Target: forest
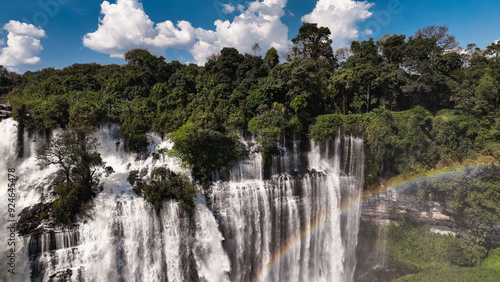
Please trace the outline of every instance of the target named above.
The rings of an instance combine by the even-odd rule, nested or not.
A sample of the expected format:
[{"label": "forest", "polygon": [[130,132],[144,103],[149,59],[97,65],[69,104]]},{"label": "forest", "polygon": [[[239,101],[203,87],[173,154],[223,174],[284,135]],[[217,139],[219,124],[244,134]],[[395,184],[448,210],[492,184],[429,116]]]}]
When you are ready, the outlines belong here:
[{"label": "forest", "polygon": [[225,171],[241,155],[240,136],[253,134],[266,163],[277,152],[277,142],[284,136],[310,137],[317,141],[333,139],[339,126],[347,133],[362,132],[366,145],[365,187],[370,189],[393,176],[418,174],[434,169],[466,163],[491,163],[500,159],[500,112],[499,108],[500,70],[500,43],[492,43],[483,50],[470,43],[464,51],[445,26],[430,26],[420,29],[412,36],[388,34],[377,40],[353,41],[350,47],[333,51],[331,47],[330,30],[312,23],[304,23],[289,50],[281,55],[272,47],[263,56],[255,55],[260,49],[258,42],[253,45],[254,54],[241,54],[234,48],[227,47],[209,57],[206,65],[182,64],[177,61],[168,62],[144,49],[134,49],[125,54],[126,65],[75,64],[60,70],[50,68],[18,75],[1,67],[0,74],[2,100],[12,104],[14,117],[25,129],[49,132],[58,127],[73,130],[82,147],[83,140],[103,122],[120,123],[127,151],[142,154],[148,144],[146,133],[152,131],[166,134],[175,144],[170,153],[182,159],[192,170],[194,179],[207,188],[210,183],[209,174],[213,171]]}]

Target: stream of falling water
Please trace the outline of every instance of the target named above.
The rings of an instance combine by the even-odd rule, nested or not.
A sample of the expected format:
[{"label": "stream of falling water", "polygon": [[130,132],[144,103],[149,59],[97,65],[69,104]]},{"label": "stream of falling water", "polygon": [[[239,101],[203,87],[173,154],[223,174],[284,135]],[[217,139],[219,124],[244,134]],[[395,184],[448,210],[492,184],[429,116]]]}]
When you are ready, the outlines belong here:
[{"label": "stream of falling water", "polygon": [[[94,199],[88,215],[80,218],[78,226],[72,230],[50,229],[42,235],[16,237],[16,275],[6,272],[9,250],[5,239],[0,245],[2,270],[0,281],[352,281],[356,263],[355,252],[359,222],[359,202],[363,181],[363,143],[361,139],[347,136],[317,146],[310,141],[290,140],[280,147],[281,155],[273,157],[271,165],[263,165],[261,155],[254,152],[234,166],[227,175],[214,183],[207,199],[201,192],[197,197],[195,212],[191,218],[181,216],[176,201],[166,201],[160,213],[156,214],[152,205],[136,194],[127,180],[131,170],[137,170],[148,176],[154,167],[165,166],[177,172],[189,174],[189,170],[181,166],[179,160],[164,155],[153,157],[159,150],[171,148],[172,144],[154,134],[147,136],[150,142],[148,158],[138,158],[134,155],[125,153],[118,126],[106,123],[95,134],[101,145],[99,151],[107,166],[113,167],[114,173],[101,179],[104,188]],[[22,132],[18,134],[17,124],[11,118],[0,122],[0,150],[3,160],[0,167],[2,173],[0,199],[3,204],[7,202],[7,179],[5,173],[9,167],[15,167],[18,178],[17,185],[16,210],[18,214],[25,208],[41,202],[48,203],[54,200],[51,188],[57,168],[51,167],[41,170],[36,166],[35,151],[46,139],[42,136]],[[0,211],[1,221],[1,239],[9,236],[6,207]]]}]

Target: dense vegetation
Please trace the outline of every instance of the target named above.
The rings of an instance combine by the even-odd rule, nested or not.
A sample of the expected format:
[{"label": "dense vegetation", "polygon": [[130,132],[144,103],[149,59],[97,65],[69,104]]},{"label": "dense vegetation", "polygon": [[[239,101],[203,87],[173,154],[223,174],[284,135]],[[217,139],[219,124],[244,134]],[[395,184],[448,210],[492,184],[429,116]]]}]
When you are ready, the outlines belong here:
[{"label": "dense vegetation", "polygon": [[379,183],[381,176],[389,177],[400,174],[409,175],[427,171],[431,169],[439,169],[459,163],[464,164],[480,159],[484,163],[498,162],[500,158],[500,113],[496,111],[484,116],[479,116],[455,109],[443,109],[433,113],[421,106],[417,106],[409,110],[401,111],[390,111],[385,108],[378,108],[366,114],[352,115],[331,114],[318,116],[315,124],[311,127],[310,134],[315,140],[323,140],[336,133],[336,128],[342,124],[347,131],[351,131],[360,125],[363,129],[364,139],[369,149],[366,162],[365,181],[368,186]]},{"label": "dense vegetation", "polygon": [[487,154],[498,158],[500,135],[500,116],[498,108],[500,72],[500,43],[493,43],[482,51],[472,44],[462,51],[455,49],[458,44],[445,27],[427,26],[408,38],[404,35],[386,35],[378,40],[353,41],[349,49],[341,49],[334,53],[331,48],[328,29],[312,24],[303,24],[290,51],[283,55],[288,61],[282,64],[275,49],[270,49],[264,57],[239,53],[235,48],[223,48],[219,54],[211,56],[205,66],[183,65],[176,61],[168,62],[140,48],[125,53],[126,65],[76,64],[61,70],[48,69],[26,73],[19,79],[12,79],[16,86],[10,93],[9,100],[14,107],[14,117],[26,126],[42,130],[64,127],[81,120],[93,126],[105,120],[121,123],[127,150],[141,153],[147,146],[146,131],[171,133],[175,143],[175,153],[191,166],[198,180],[204,181],[211,170],[224,170],[239,154],[238,135],[244,132],[255,133],[266,160],[275,152],[277,140],[283,135],[310,135],[317,140],[332,139],[339,124],[351,129],[362,125],[369,149],[368,184],[377,182],[380,176],[423,170]]},{"label": "dense vegetation", "polygon": [[[157,213],[159,213],[165,200],[170,199],[174,199],[179,201],[179,205],[182,213],[186,213],[190,214],[194,211],[195,203],[194,197],[196,196],[196,186],[188,177],[182,174],[178,174],[164,167],[156,167],[151,173],[149,181],[144,182],[140,179],[135,179],[138,183],[133,190],[140,194],[144,193],[145,198],[152,203]],[[132,178],[136,178],[136,173],[132,173]]]},{"label": "dense vegetation", "polygon": [[21,75],[18,74],[14,72],[9,71],[6,69],[1,65],[0,66],[0,104],[5,104],[8,102],[7,95],[20,81]]},{"label": "dense vegetation", "polygon": [[456,237],[431,233],[428,229],[422,226],[405,224],[400,226],[390,225],[382,229],[380,233],[385,233],[384,240],[377,241],[377,248],[384,248],[386,252],[394,256],[399,260],[405,263],[419,267],[422,271],[421,273],[406,275],[395,281],[497,281],[500,277],[500,248],[493,248],[489,252],[484,248],[473,242],[469,236]]},{"label": "dense vegetation", "polygon": [[[175,61],[169,62],[142,49],[131,50],[125,54],[126,65],[77,64],[58,70],[50,68],[18,76],[1,69],[2,93],[10,90],[9,101],[13,107],[14,118],[26,127],[42,131],[49,131],[59,126],[70,129],[85,127],[89,132],[105,120],[120,123],[127,151],[143,153],[148,144],[146,133],[152,131],[169,134],[175,144],[171,153],[179,157],[192,168],[194,178],[206,188],[210,171],[227,169],[242,151],[238,139],[244,133],[254,133],[266,162],[275,153],[278,140],[284,135],[308,136],[320,141],[334,138],[339,125],[347,132],[363,132],[366,145],[366,183],[368,187],[397,174],[411,174],[477,159],[496,161],[500,158],[500,112],[499,108],[500,70],[500,43],[493,43],[483,50],[470,43],[465,50],[456,49],[458,44],[446,27],[429,26],[418,31],[412,36],[386,35],[378,40],[353,41],[350,47],[332,52],[329,29],[306,22],[300,29],[289,51],[280,57],[274,47],[267,51],[264,57],[239,53],[235,48],[224,48],[209,58],[205,66],[185,65]],[[156,203],[156,190],[144,189],[146,196]],[[481,200],[481,191],[470,199],[470,203]],[[487,208],[498,210],[498,197]],[[63,205],[64,193],[57,205]],[[69,196],[72,189],[63,189]],[[171,194],[175,199],[184,197]]]},{"label": "dense vegetation", "polygon": [[421,268],[438,268],[451,265],[462,266],[477,266],[487,254],[487,249],[474,243],[469,236],[464,236],[459,238],[449,235],[443,235],[432,233],[426,227],[420,226],[413,226],[409,224],[405,224],[400,226],[390,225],[382,231],[387,233],[387,247],[388,251],[395,254],[400,260],[417,266]]}]

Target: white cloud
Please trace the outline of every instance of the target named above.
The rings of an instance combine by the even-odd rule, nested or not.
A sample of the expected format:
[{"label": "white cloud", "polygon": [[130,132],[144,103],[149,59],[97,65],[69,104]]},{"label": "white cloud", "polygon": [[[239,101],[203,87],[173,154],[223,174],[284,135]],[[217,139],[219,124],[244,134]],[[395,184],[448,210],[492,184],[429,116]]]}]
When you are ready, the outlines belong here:
[{"label": "white cloud", "polygon": [[[374,4],[372,3],[349,0],[318,0],[314,9],[311,13],[301,17],[302,21],[312,23],[316,23],[320,26],[328,27],[331,32],[332,46],[334,50],[348,45],[350,41],[356,39],[358,36],[358,32],[356,24],[365,20],[373,15],[369,10]],[[366,29],[363,34],[370,34]]]},{"label": "white cloud", "polygon": [[192,50],[193,57],[200,64],[204,63],[207,57],[213,53],[217,53],[222,47],[234,47],[241,52],[246,52],[250,53],[252,45],[257,42],[264,51],[272,47],[284,52],[288,46],[288,28],[281,22],[281,18],[285,13],[286,0],[265,0],[261,1],[257,0],[249,3],[246,10],[240,7],[243,12],[234,18],[232,22],[217,20],[214,24],[216,28],[215,31],[198,28],[195,30],[197,41]]},{"label": "white cloud", "polygon": [[86,34],[83,39],[83,44],[90,49],[103,53],[108,54],[112,57],[123,57],[124,53],[133,48],[146,48],[157,54],[161,54],[168,48],[188,49],[199,64],[203,64],[208,56],[214,53],[218,53],[223,47],[235,47],[241,52],[251,52],[251,46],[258,41],[263,50],[273,47],[284,52],[288,46],[288,29],[280,20],[285,13],[284,9],[287,0],[258,0],[248,3],[247,7],[240,5],[235,6],[228,4],[223,6],[225,12],[233,12],[237,10],[241,13],[233,18],[233,22],[218,20],[214,22],[215,30],[208,30],[201,28],[194,28],[188,21],[179,21],[176,26],[169,20],[155,25],[145,12],[141,3],[137,0],[117,0],[117,4],[111,4],[107,1],[103,2],[101,6],[102,17],[99,21],[99,26],[96,32]]},{"label": "white cloud", "polygon": [[137,0],[118,0],[116,4],[111,4],[105,0],[101,5],[101,11],[102,17],[98,28],[95,32],[86,34],[83,39],[84,46],[99,52],[108,54],[112,57],[123,57],[124,53],[131,49],[138,48],[148,48],[151,52],[159,54],[163,53],[165,49],[170,47],[181,48],[188,48],[194,44],[194,29],[188,21],[179,21],[176,26],[170,21],[166,21],[155,25],[144,11],[142,4]]},{"label": "white cloud", "polygon": [[245,6],[241,4],[238,4],[237,7],[238,11],[242,13],[244,12],[245,8]]},{"label": "white cloud", "polygon": [[361,32],[365,35],[369,35],[373,34],[373,31],[370,29],[366,29]]},{"label": "white cloud", "polygon": [[233,13],[236,9],[237,8],[230,4],[222,4],[223,8],[223,12],[224,14],[228,14]]},{"label": "white cloud", "polygon": [[[40,57],[36,57],[43,49],[39,39],[46,36],[45,32],[42,28],[38,28],[31,24],[23,23],[12,20],[3,26],[3,29],[8,32],[6,46],[0,50],[0,64],[10,68],[25,64],[35,64],[40,61]],[[2,45],[6,42],[2,41]]]}]

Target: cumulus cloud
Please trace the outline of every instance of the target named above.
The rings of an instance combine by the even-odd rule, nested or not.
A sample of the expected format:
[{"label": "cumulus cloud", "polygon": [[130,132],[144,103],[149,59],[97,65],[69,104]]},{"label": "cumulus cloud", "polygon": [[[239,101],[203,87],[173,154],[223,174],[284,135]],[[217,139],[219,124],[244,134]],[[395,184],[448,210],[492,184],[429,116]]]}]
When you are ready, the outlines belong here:
[{"label": "cumulus cloud", "polygon": [[369,35],[373,34],[373,30],[369,29],[365,29],[364,31],[363,29],[363,34],[365,35]]},{"label": "cumulus cloud", "polygon": [[281,18],[285,13],[286,0],[268,0],[258,1],[259,0],[249,3],[246,9],[239,7],[241,14],[235,17],[232,22],[219,20],[215,21],[215,31],[198,28],[195,31],[197,41],[192,50],[192,55],[198,63],[204,63],[207,57],[213,53],[217,53],[223,47],[235,47],[241,52],[251,52],[251,48],[254,43],[259,43],[264,51],[274,46],[278,50],[284,51],[288,46],[288,28],[281,22]]},{"label": "cumulus cloud", "polygon": [[[46,36],[45,31],[41,28],[36,27],[31,24],[23,23],[12,20],[3,26],[3,29],[7,31],[7,47],[2,48],[0,51],[0,64],[10,68],[25,64],[35,64],[40,61],[40,57],[36,57],[43,49],[39,39]],[[3,40],[2,45],[5,43]]]},{"label": "cumulus cloud", "polygon": [[245,8],[245,6],[241,4],[238,4],[237,6],[238,12],[239,10],[242,14],[244,12]]},{"label": "cumulus cloud", "polygon": [[237,8],[230,4],[222,4],[223,8],[223,12],[224,14],[228,14],[233,13],[236,9]]},{"label": "cumulus cloud", "polygon": [[113,57],[123,57],[124,53],[133,48],[146,48],[155,53],[163,53],[168,48],[176,48],[190,51],[197,62],[202,65],[208,56],[214,53],[218,53],[222,47],[235,47],[241,52],[251,52],[251,48],[254,43],[258,42],[264,50],[271,47],[284,51],[288,46],[288,29],[281,21],[281,17],[285,14],[284,10],[287,0],[258,0],[248,3],[246,7],[240,4],[235,6],[226,3],[223,7],[225,13],[232,13],[237,10],[241,13],[233,18],[233,22],[218,20],[214,22],[215,30],[208,30],[201,28],[193,28],[188,21],[179,21],[175,26],[171,21],[155,24],[150,19],[139,0],[117,0],[116,4],[111,4],[106,0],[101,5],[101,16],[98,28],[95,32],[86,34],[83,39],[84,46],[96,51],[107,54]]},{"label": "cumulus cloud", "polygon": [[[371,3],[351,0],[318,0],[314,9],[311,13],[306,15],[301,18],[304,22],[316,23],[320,26],[328,27],[331,32],[332,46],[334,50],[348,45],[350,41],[356,39],[358,35],[357,23],[363,21],[372,16],[372,12],[368,10],[375,4]],[[366,29],[363,34],[369,34],[372,32]]]},{"label": "cumulus cloud", "polygon": [[162,53],[165,49],[170,47],[181,48],[187,48],[193,45],[194,41],[194,29],[188,21],[179,21],[176,26],[170,21],[166,21],[155,25],[144,11],[142,4],[137,0],[118,0],[116,4],[111,4],[105,0],[101,5],[101,12],[102,16],[97,31],[85,35],[83,39],[84,46],[96,51],[103,53],[108,54],[112,57],[123,57],[124,53],[131,49],[138,48],[148,48],[154,53]]}]

